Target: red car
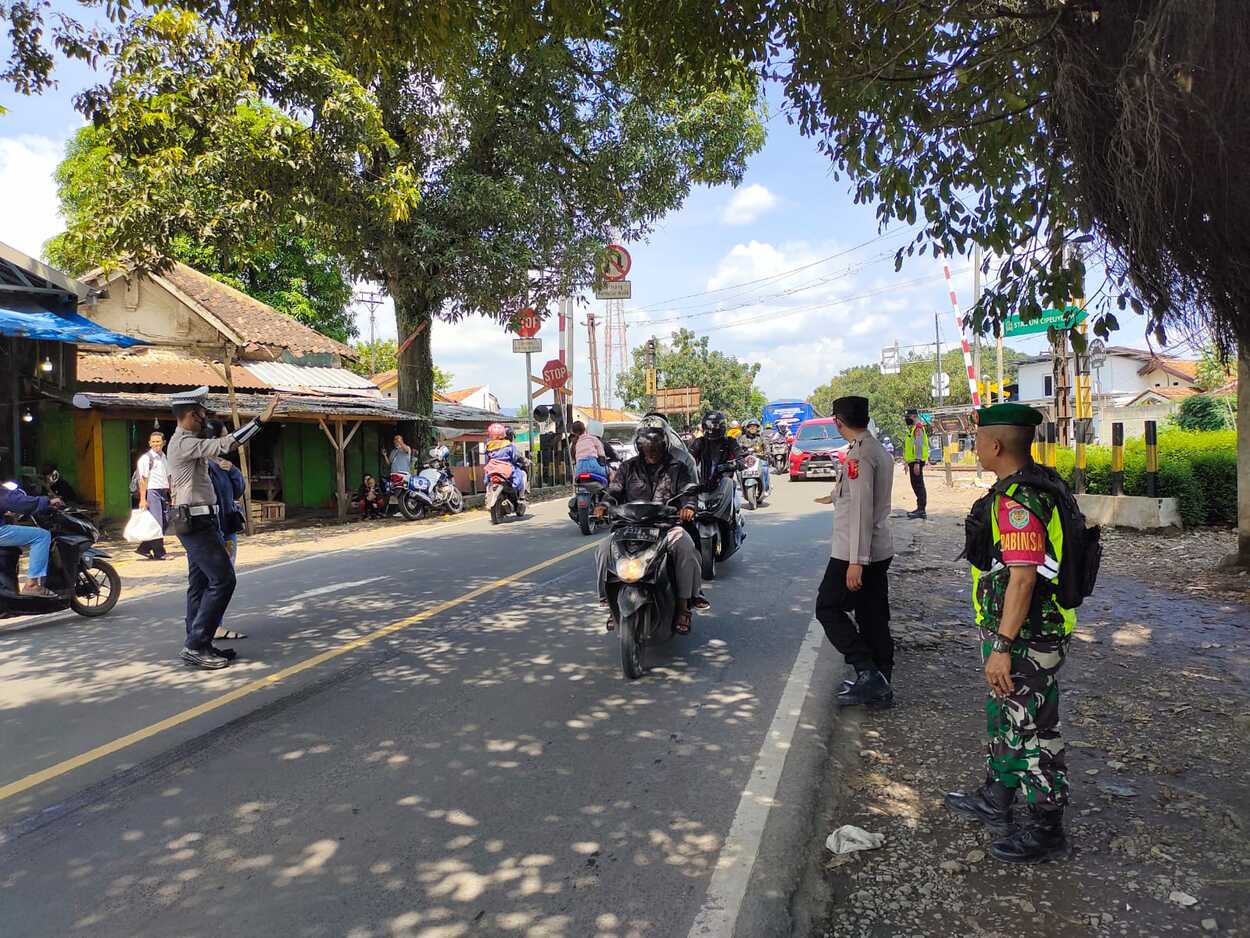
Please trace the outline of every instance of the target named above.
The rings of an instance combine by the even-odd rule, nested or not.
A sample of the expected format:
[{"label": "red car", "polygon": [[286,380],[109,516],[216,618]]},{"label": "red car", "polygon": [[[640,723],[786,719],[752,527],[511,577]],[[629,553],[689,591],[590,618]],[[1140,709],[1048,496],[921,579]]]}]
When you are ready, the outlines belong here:
[{"label": "red car", "polygon": [[835,480],[840,477],[849,445],[847,440],[840,434],[832,418],[816,418],[802,422],[797,429],[790,453],[789,476],[791,481],[807,479],[824,479]]}]

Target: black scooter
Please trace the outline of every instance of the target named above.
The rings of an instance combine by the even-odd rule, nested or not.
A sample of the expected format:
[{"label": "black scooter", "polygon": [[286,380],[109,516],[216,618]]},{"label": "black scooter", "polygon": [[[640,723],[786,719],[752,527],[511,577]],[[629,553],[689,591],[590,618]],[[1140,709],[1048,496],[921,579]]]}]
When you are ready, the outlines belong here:
[{"label": "black scooter", "polygon": [[118,573],[105,559],[109,554],[94,547],[100,536],[98,529],[82,515],[71,510],[49,508],[29,517],[39,526],[52,534],[51,552],[45,585],[56,597],[23,596],[19,590],[18,571],[21,548],[0,546],[0,618],[55,613],[69,608],[85,617],[103,616],[112,610],[120,598],[121,582]]},{"label": "black scooter", "polygon": [[699,506],[696,516],[697,542],[700,550],[702,578],[709,581],[716,578],[717,563],[726,560],[739,550],[746,537],[745,517],[741,509],[736,473],[741,463],[733,461],[717,466],[710,479],[704,486],[699,496]]},{"label": "black scooter", "polygon": [[697,488],[692,485],[667,504],[634,501],[609,510],[613,528],[609,537],[606,591],[612,616],[619,636],[623,675],[631,681],[640,678],[644,672],[644,647],[668,642],[675,635],[676,587],[669,552],[669,533],[679,526],[678,510],[673,503]]}]

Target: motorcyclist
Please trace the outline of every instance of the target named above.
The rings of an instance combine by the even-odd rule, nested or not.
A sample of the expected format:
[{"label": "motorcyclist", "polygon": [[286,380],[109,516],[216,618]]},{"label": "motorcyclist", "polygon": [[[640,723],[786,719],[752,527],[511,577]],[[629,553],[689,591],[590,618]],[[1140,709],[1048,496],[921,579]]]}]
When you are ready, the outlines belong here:
[{"label": "motorcyclist", "polygon": [[526,473],[524,469],[524,458],[511,439],[505,426],[499,423],[493,423],[488,428],[488,440],[486,444],[487,462],[484,476],[499,475],[508,477],[519,497],[524,494],[526,485]]},{"label": "motorcyclist", "polygon": [[[663,427],[643,425],[635,438],[638,455],[621,462],[605,492],[605,502],[595,508],[596,517],[604,518],[610,505],[638,502],[670,503],[695,481],[687,464],[674,456],[670,449],[667,431]],[[709,605],[701,592],[701,573],[699,553],[689,533],[683,527],[675,526],[667,534],[677,589],[675,631],[684,634],[691,630],[691,609],[706,609]],[[609,601],[606,593],[609,540],[603,540],[597,552],[598,585],[600,601],[605,604]],[[694,519],[698,495],[692,491],[678,498],[680,522],[685,525]]]},{"label": "motorcyclist", "polygon": [[742,432],[740,424],[738,420],[733,420],[729,423],[726,435],[732,439],[736,439],[740,436]]},{"label": "motorcyclist", "polygon": [[727,421],[723,412],[713,411],[705,415],[701,422],[702,435],[694,440],[690,446],[690,452],[697,462],[701,480],[706,486],[713,480],[717,467],[723,464],[740,459],[744,454],[738,440],[727,435]]},{"label": "motorcyclist", "polygon": [[43,496],[28,496],[16,483],[7,483],[0,487],[0,547],[30,547],[30,553],[27,572],[27,581],[20,591],[22,596],[35,596],[45,598],[55,598],[56,594],[46,588],[44,581],[48,571],[51,543],[51,533],[45,529],[31,526],[3,523],[4,516],[11,513],[15,515],[31,514],[51,508],[60,509],[65,507],[62,499]]},{"label": "motorcyclist", "polygon": [[761,432],[761,422],[752,418],[747,421],[743,434],[738,440],[739,445],[746,451],[756,456],[761,469],[761,499],[770,492],[769,442]]}]

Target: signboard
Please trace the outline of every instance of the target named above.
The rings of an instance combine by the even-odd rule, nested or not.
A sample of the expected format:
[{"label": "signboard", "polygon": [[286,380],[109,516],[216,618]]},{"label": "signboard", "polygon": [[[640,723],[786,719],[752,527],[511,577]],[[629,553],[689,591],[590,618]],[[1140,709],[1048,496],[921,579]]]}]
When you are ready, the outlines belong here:
[{"label": "signboard", "polygon": [[1088,319],[1087,311],[1069,305],[1063,310],[1053,309],[1045,310],[1040,317],[1026,323],[1022,321],[1018,313],[1011,314],[1004,323],[1003,334],[1008,337],[1047,333],[1049,328],[1068,329]]},{"label": "signboard", "polygon": [[603,281],[616,282],[625,280],[632,266],[632,260],[628,251],[621,245],[613,243],[607,246],[601,274]]},{"label": "signboard", "polygon": [[644,392],[646,395],[653,396],[657,394],[657,387],[656,370],[652,367],[648,367],[645,372],[645,388]]},{"label": "signboard", "polygon": [[566,365],[557,359],[553,359],[544,365],[542,372],[543,380],[549,388],[556,389],[563,387],[569,379],[569,371]]},{"label": "signboard", "polygon": [[518,334],[524,338],[531,338],[539,332],[541,327],[541,319],[537,314],[533,308],[525,308],[519,315],[516,320],[516,330]]},{"label": "signboard", "polygon": [[1107,348],[1105,342],[1101,339],[1095,339],[1090,344],[1088,348],[1088,354],[1092,368],[1097,369],[1101,368],[1105,364],[1107,357]]},{"label": "signboard", "polygon": [[616,281],[607,281],[597,284],[594,289],[595,298],[602,300],[623,300],[632,298],[632,282],[627,280],[620,280]]},{"label": "signboard", "polygon": [[512,339],[512,351],[519,354],[524,353],[538,353],[542,351],[542,339],[531,337]]},{"label": "signboard", "polygon": [[901,370],[901,366],[899,352],[899,348],[896,344],[895,346],[886,347],[881,350],[881,355],[880,372],[884,375],[900,374]]},{"label": "signboard", "polygon": [[654,410],[661,413],[691,413],[699,410],[701,403],[701,393],[698,387],[687,387],[685,388],[668,388],[656,390],[655,395],[656,402]]},{"label": "signboard", "polygon": [[[936,398],[949,395],[950,391],[950,375],[944,372],[940,372],[930,377],[931,395]],[[938,381],[940,377],[940,388]]]}]

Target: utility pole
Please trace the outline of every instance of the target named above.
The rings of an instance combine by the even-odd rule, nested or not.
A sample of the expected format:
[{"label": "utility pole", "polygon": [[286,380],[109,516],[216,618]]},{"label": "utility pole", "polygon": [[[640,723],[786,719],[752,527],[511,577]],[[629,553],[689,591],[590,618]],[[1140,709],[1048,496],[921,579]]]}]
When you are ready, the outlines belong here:
[{"label": "utility pole", "polygon": [[371,373],[376,373],[376,349],[375,345],[376,337],[375,329],[376,325],[376,308],[384,302],[383,296],[375,291],[359,291],[352,296],[355,302],[365,305],[369,308],[369,346],[368,365]]},{"label": "utility pole", "polygon": [[602,405],[596,344],[596,321],[594,312],[588,312],[586,321],[588,348],[588,362],[592,401],[592,411],[595,420],[602,420]]}]

